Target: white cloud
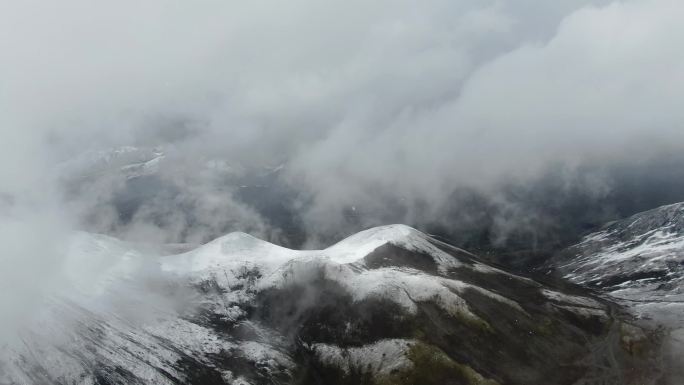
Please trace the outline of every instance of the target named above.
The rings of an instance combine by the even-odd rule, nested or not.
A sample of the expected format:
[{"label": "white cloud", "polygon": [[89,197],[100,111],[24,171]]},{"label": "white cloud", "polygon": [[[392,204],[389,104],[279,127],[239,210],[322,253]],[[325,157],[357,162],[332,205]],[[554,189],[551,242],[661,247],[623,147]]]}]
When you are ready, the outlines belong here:
[{"label": "white cloud", "polygon": [[[683,146],[682,133],[684,6],[672,0],[592,1],[569,0],[552,2],[459,0],[322,2],[313,0],[277,1],[132,1],[100,2],[72,0],[55,3],[32,1],[0,2],[0,192],[17,200],[12,219],[1,219],[10,228],[0,240],[15,251],[0,257],[0,277],[24,263],[19,276],[41,276],[31,271],[58,244],[45,242],[41,251],[24,245],[26,239],[47,239],[63,232],[61,202],[53,184],[55,159],[64,159],[84,150],[134,142],[176,119],[194,122],[200,133],[175,144],[180,151],[193,156],[222,157],[248,164],[275,164],[289,159],[291,182],[316,199],[308,217],[314,227],[324,220],[334,224],[342,206],[360,201],[374,205],[380,200],[424,200],[435,211],[458,186],[490,186],[505,177],[534,175],[551,162],[592,162],[596,165]],[[221,213],[250,216],[240,205]],[[192,200],[202,195],[200,184],[191,189]],[[201,216],[218,212],[203,205]],[[415,206],[406,216],[421,214]]]}]

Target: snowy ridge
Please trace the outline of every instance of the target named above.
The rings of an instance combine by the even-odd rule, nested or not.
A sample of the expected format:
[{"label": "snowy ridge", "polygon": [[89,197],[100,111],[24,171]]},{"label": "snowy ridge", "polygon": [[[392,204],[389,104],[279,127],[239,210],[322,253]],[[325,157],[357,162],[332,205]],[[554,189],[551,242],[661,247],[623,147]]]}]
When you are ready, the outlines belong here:
[{"label": "snowy ridge", "polygon": [[[172,384],[173,378],[183,381],[185,374],[175,364],[188,356],[198,363],[211,364],[210,355],[234,355],[252,362],[259,367],[287,372],[293,365],[291,359],[267,342],[282,339],[277,336],[242,342],[227,339],[208,327],[188,319],[168,304],[164,293],[157,293],[151,284],[167,282],[173,286],[198,285],[211,282],[219,291],[205,294],[193,304],[228,322],[244,319],[244,308],[254,301],[258,291],[287,284],[293,280],[303,282],[323,271],[326,277],[343,285],[358,301],[376,295],[393,301],[415,313],[417,301],[435,301],[451,314],[476,318],[468,309],[466,302],[455,293],[466,284],[426,275],[419,271],[402,268],[365,269],[362,259],[382,245],[393,244],[419,251],[441,262],[440,266],[459,266],[459,262],[431,244],[424,235],[406,226],[396,225],[368,230],[350,237],[325,250],[292,250],[266,242],[244,233],[231,233],[183,254],[167,256],[152,255],[136,246],[104,235],[81,233],[73,234],[63,272],[70,282],[69,289],[49,300],[34,324],[28,326],[23,338],[28,342],[15,349],[5,349],[0,358],[0,383],[24,383],[41,382],[43,377],[66,382],[79,378],[86,382],[94,382],[101,376],[112,382],[128,382],[133,378],[152,384]],[[122,318],[117,315],[126,307],[145,308],[145,317]],[[117,372],[93,373],[87,362],[99,363],[106,368],[126,367],[126,374]],[[248,381],[225,369],[222,375],[235,383]]]},{"label": "snowy ridge", "polygon": [[234,232],[210,242],[196,249],[183,254],[165,257],[160,261],[162,270],[178,274],[195,274],[207,276],[217,269],[227,269],[239,266],[258,266],[266,272],[272,272],[279,267],[294,258],[300,258],[309,253],[305,251],[297,251],[278,246],[244,233]]},{"label": "snowy ridge", "polygon": [[629,218],[608,224],[602,230],[587,236],[578,244],[568,249],[560,261],[555,261],[555,268],[566,278],[577,283],[599,288],[629,309],[636,317],[664,328],[668,333],[663,349],[663,354],[667,359],[672,372],[679,371],[681,366],[681,353],[684,349],[684,268],[684,203],[677,203],[637,214]]},{"label": "snowy ridge", "polygon": [[[317,310],[320,301],[334,301],[335,306],[347,306],[349,311],[374,311],[379,304],[398,314],[387,314],[381,308],[375,317],[385,317],[400,330],[408,320],[419,317],[427,305],[433,317],[441,317],[445,323],[462,325],[460,331],[473,329],[477,333],[494,333],[499,316],[486,316],[492,310],[532,324],[536,316],[498,285],[488,286],[486,280],[516,281],[538,295],[533,304],[547,297],[549,305],[533,305],[534,312],[554,312],[553,307],[563,307],[585,318],[605,316],[605,311],[599,303],[549,290],[542,292],[538,283],[487,266],[462,250],[451,248],[406,225],[389,225],[363,231],[322,250],[290,250],[242,233],[232,233],[182,254],[158,255],[167,248],[143,247],[98,234],[77,233],[73,236],[63,272],[69,283],[64,291],[46,299],[44,308],[22,331],[17,343],[0,350],[0,384],[60,383],[107,384],[163,384],[212,382],[235,384],[287,383],[296,367],[297,329],[302,317]],[[308,348],[318,359],[346,370],[361,365],[377,375],[411,367],[409,353],[415,334],[411,332],[403,338],[379,338],[366,335],[363,346],[330,343],[330,339],[307,341]],[[340,325],[315,322],[308,327],[322,329],[307,338],[342,328],[335,337],[345,339],[351,328],[369,327],[362,312]],[[465,279],[472,276],[484,277],[484,284]]]},{"label": "snowy ridge", "polygon": [[[438,277],[413,269],[399,266],[374,269],[366,269],[363,259],[379,247],[389,244],[424,254],[426,258],[432,258],[442,272],[464,264],[430,242],[427,236],[412,228],[404,225],[389,225],[366,230],[351,236],[324,250],[293,250],[274,245],[243,233],[231,233],[188,253],[163,258],[161,264],[164,271],[190,275],[197,280],[210,280],[225,288],[241,285],[247,289],[230,291],[225,298],[229,301],[245,301],[255,294],[248,292],[253,289],[263,290],[274,287],[282,287],[294,282],[306,283],[321,277],[338,283],[347,289],[357,301],[378,296],[390,300],[411,312],[416,312],[418,302],[434,301],[450,314],[477,318],[469,309],[467,304],[458,294],[466,289],[476,290],[509,306],[520,308],[516,303],[487,290],[456,280]],[[482,269],[482,265],[473,265],[473,269]],[[260,279],[253,279],[257,273]]]},{"label": "snowy ridge", "polygon": [[673,350],[677,352],[684,348],[681,337],[684,333],[684,203],[678,203],[637,214],[627,219],[609,224],[601,231],[588,235],[578,244],[568,249],[566,258],[556,268],[568,279],[575,282],[600,288],[627,307],[638,317],[653,321],[671,331]]},{"label": "snowy ridge", "polygon": [[427,236],[417,230],[405,225],[388,225],[374,228],[357,233],[326,249],[325,254],[330,255],[335,262],[342,263],[356,262],[383,245],[390,244],[414,251],[424,253],[431,256],[438,265],[441,271],[445,271],[450,268],[461,266],[461,263],[452,256],[437,247],[427,239]]},{"label": "snowy ridge", "polygon": [[625,296],[632,299],[641,299],[645,296],[666,300],[676,301],[682,293],[684,254],[684,204],[680,203],[637,214],[622,221],[615,222],[598,232],[588,235],[578,244],[568,249],[568,258],[557,266],[566,278],[578,283],[601,287],[618,296]]},{"label": "snowy ridge", "polygon": [[244,233],[235,232],[215,240],[197,249],[181,255],[166,257],[162,262],[162,266],[165,271],[184,272],[199,272],[244,263],[258,265],[270,272],[292,260],[299,259],[326,259],[339,264],[348,264],[358,262],[382,245],[390,244],[411,250],[424,253],[432,257],[442,270],[463,265],[459,261],[427,240],[427,236],[408,226],[402,225],[389,225],[369,229],[351,236],[324,250],[293,250],[278,246]]}]

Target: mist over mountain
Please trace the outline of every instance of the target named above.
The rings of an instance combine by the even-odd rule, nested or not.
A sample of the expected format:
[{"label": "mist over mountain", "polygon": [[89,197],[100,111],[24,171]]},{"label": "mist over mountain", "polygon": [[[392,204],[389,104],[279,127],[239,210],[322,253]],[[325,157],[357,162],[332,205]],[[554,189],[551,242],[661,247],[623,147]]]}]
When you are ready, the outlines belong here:
[{"label": "mist over mountain", "polygon": [[[419,5],[408,2],[347,2],[324,7],[304,0],[286,5],[267,2],[249,5],[207,1],[197,4],[153,2],[143,8],[127,1],[98,8],[82,0],[51,7],[28,3],[3,5],[2,71],[5,81],[2,103],[7,165],[17,161],[39,178],[28,182],[32,188],[54,181],[54,164],[127,146],[165,149],[169,156],[159,174],[168,199],[156,199],[147,217],[174,216],[177,206],[190,206],[187,222],[211,222],[208,213],[227,201],[228,213],[262,234],[284,230],[251,204],[244,205],[237,187],[225,182],[225,175],[207,175],[206,167],[231,167],[258,178],[264,169],[288,165],[278,176],[276,196],[288,190],[283,199],[301,219],[305,242],[343,236],[360,228],[399,221],[420,226],[460,223],[474,201],[489,207],[484,226],[495,244],[520,231],[527,244],[546,243],[572,227],[557,221],[565,206],[601,205],[605,213],[579,214],[591,225],[683,198],[678,176],[682,139],[681,93],[680,6],[669,0],[611,1],[563,1],[541,6],[526,2],[432,1]],[[109,196],[123,182],[107,180],[76,201],[113,203],[119,211],[123,201],[144,199],[144,186],[123,186],[139,197]],[[208,230],[207,235],[184,235],[182,230],[141,218],[145,226],[160,229],[162,238],[177,241],[211,238],[222,232]],[[355,208],[362,211],[359,227],[348,223]],[[225,224],[204,223],[210,229],[231,226],[228,218]],[[2,173],[17,178],[13,166]],[[133,213],[124,207],[123,220]]]},{"label": "mist over mountain", "polygon": [[[153,317],[195,304],[172,320],[211,340],[237,336],[200,318],[225,316],[219,312],[196,314],[195,299],[232,304],[249,313],[266,299],[234,300],[235,284],[167,276],[159,259],[198,250],[235,231],[293,250],[320,250],[367,229],[401,223],[421,233],[421,239],[467,250],[480,263],[568,294],[591,299],[597,289],[605,316],[591,327],[567,312],[556,318],[559,304],[526,287],[511,287],[523,311],[558,321],[559,335],[539,340],[541,352],[578,334],[611,340],[591,352],[608,350],[615,359],[619,322],[655,346],[659,328],[593,281],[569,279],[558,264],[570,252],[574,261],[603,256],[600,246],[583,256],[572,252],[588,238],[641,213],[684,200],[684,6],[676,0],[561,0],[542,4],[526,0],[335,1],[323,3],[310,0],[279,1],[167,0],[100,2],[68,0],[52,4],[33,0],[0,3],[0,302],[0,347],[17,347],[22,326],[39,325],[59,312],[60,333],[83,342],[67,349],[70,363],[97,362],[103,372],[84,370],[95,383],[145,382],[145,370],[167,370],[174,382],[212,380],[238,384],[240,380],[202,371],[211,365],[228,370],[215,351],[192,350],[198,339],[171,346],[149,331]],[[329,357],[376,350],[381,339],[392,339],[404,354],[417,345],[442,358],[442,369],[482,382],[525,383],[525,375],[511,368],[519,340],[512,338],[505,359],[511,367],[496,368],[469,345],[463,354],[435,344],[420,326],[385,338],[370,332],[351,342],[323,340],[281,329],[265,309],[258,320],[285,337],[309,338],[308,343],[339,344]],[[500,281],[438,273],[416,261],[414,244],[405,251],[391,249],[371,266],[341,263],[343,269],[370,271],[392,266],[443,286],[444,279],[460,280],[505,296]],[[4,370],[13,381],[52,382],[68,382],[32,359],[41,351],[62,351],[63,345],[40,338],[18,355],[0,356],[0,380]],[[144,351],[157,350],[137,362],[136,370],[121,365],[119,356],[83,355],[93,338],[110,332],[122,338],[94,344],[109,352],[140,332],[150,338]],[[309,346],[273,343],[298,368],[320,368]],[[318,301],[349,300],[349,308],[360,313],[358,299],[314,279]],[[430,309],[432,299],[419,302],[428,325],[454,325]],[[252,248],[228,242],[218,255],[241,258]],[[553,357],[579,365],[586,343]],[[302,374],[311,384],[338,373],[327,367]],[[89,288],[116,288],[117,294],[83,299]],[[534,383],[559,362],[543,367],[526,367]],[[524,333],[520,325],[499,324],[495,334]],[[319,313],[323,324],[331,322],[320,308],[304,307],[307,320]],[[190,381],[183,364],[210,376]],[[335,367],[358,380],[350,362]],[[74,327],[84,320],[99,326],[86,332]],[[74,233],[96,241],[73,246]],[[248,384],[265,378],[261,372],[244,375]],[[501,311],[481,308],[481,319]],[[623,275],[632,277],[635,264],[627,264]],[[565,377],[569,383],[582,377],[573,371]],[[121,314],[142,313],[135,323]],[[252,365],[252,361],[237,360],[231,366]],[[191,349],[193,354],[178,356],[177,349]],[[259,249],[268,258],[274,248]]]},{"label": "mist over mountain", "polygon": [[313,227],[310,211],[315,209],[315,198],[309,190],[290,181],[288,163],[267,167],[251,167],[218,159],[205,159],[193,169],[193,175],[181,174],[188,162],[174,159],[176,148],[129,147],[90,154],[68,164],[70,176],[66,180],[68,201],[78,205],[87,227],[133,240],[156,239],[165,242],[206,242],[227,232],[242,229],[287,246],[298,247],[316,247],[369,227],[388,223],[407,222],[464,247],[489,252],[543,254],[568,245],[607,222],[658,206],[680,201],[684,195],[682,156],[678,154],[665,154],[651,159],[611,165],[600,169],[584,166],[571,169],[559,164],[550,167],[541,175],[525,180],[501,180],[496,190],[467,187],[455,188],[442,203],[406,199],[388,194],[373,202],[362,199],[338,207],[330,215],[327,226]]}]

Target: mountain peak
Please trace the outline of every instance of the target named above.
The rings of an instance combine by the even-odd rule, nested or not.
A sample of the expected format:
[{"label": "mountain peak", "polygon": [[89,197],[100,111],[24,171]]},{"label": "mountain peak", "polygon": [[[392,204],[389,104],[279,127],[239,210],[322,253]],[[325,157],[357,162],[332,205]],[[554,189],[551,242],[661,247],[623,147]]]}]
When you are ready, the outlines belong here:
[{"label": "mountain peak", "polygon": [[[242,384],[291,383],[296,378],[309,383],[360,383],[351,377],[359,372],[374,384],[403,382],[412,375],[427,384],[443,384],[447,379],[465,383],[475,377],[480,383],[543,384],[551,371],[563,362],[559,384],[572,384],[584,373],[580,363],[588,343],[610,343],[601,333],[612,321],[608,305],[593,298],[568,292],[492,268],[472,255],[435,240],[417,230],[402,224],[370,228],[322,250],[289,250],[241,232],[231,233],[183,254],[164,256],[149,254],[104,236],[76,244],[92,249],[94,243],[105,260],[125,260],[126,269],[109,269],[107,280],[118,279],[126,285],[57,300],[44,311],[43,323],[26,334],[40,338],[26,340],[28,352],[44,352],[49,361],[18,349],[0,354],[1,361],[13,363],[8,379],[0,375],[1,383],[26,383],[39,367],[41,373],[56,374],[67,383],[85,379],[92,383],[113,384],[136,383]],[[421,371],[428,362],[446,373],[444,378],[424,382]],[[156,263],[161,269],[135,274],[136,261]],[[111,307],[135,313],[133,321],[122,311],[112,318]],[[56,343],[45,334],[66,336]],[[529,346],[535,346],[526,356],[518,353]],[[403,364],[387,365],[386,358]]]}]

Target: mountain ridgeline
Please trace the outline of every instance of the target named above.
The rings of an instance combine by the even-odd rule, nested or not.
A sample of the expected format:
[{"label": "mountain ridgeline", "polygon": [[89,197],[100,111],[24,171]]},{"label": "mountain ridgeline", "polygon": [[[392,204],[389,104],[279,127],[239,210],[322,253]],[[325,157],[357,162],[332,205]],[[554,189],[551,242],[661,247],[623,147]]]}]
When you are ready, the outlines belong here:
[{"label": "mountain ridgeline", "polygon": [[656,334],[636,323],[615,303],[595,296],[575,286],[515,275],[481,261],[477,256],[434,239],[408,226],[392,225],[362,231],[324,250],[294,250],[277,246],[243,233],[232,233],[185,253],[173,255],[99,235],[79,233],[72,239],[71,253],[76,264],[97,258],[108,263],[85,282],[75,280],[72,290],[51,297],[38,321],[25,325],[20,344],[4,349],[0,357],[0,383],[7,384],[327,384],[593,384],[607,379],[622,384],[642,384],[655,379],[649,365],[658,349]]}]

